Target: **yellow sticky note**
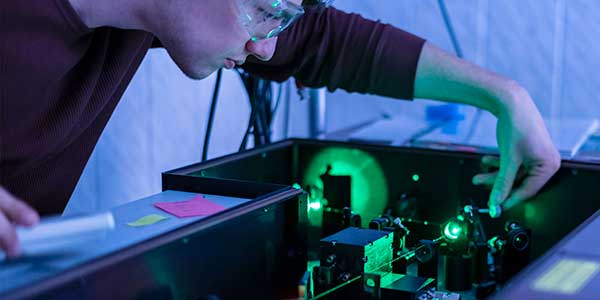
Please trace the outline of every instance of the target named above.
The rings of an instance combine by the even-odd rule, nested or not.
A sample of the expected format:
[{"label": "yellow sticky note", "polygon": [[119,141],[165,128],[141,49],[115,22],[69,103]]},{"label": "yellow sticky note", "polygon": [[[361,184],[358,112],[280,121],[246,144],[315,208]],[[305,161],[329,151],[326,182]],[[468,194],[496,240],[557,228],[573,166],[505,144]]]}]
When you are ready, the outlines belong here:
[{"label": "yellow sticky note", "polygon": [[127,223],[128,226],[135,227],[139,227],[146,226],[159,222],[168,218],[164,216],[156,214],[152,214],[140,218],[136,221]]}]

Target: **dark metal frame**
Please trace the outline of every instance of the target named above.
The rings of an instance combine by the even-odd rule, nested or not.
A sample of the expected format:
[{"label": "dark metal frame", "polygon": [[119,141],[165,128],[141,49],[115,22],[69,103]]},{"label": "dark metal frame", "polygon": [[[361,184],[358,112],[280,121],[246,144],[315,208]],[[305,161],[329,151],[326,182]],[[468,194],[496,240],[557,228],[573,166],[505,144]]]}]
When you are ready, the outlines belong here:
[{"label": "dark metal frame", "polygon": [[[193,178],[168,174],[168,184],[164,184],[164,189],[179,190],[254,199],[246,203],[204,218],[198,221],[113,253],[104,256],[62,272],[56,277],[43,279],[27,287],[20,287],[1,295],[0,299],[63,299],[67,298],[88,299],[106,299],[106,295],[113,299],[126,299],[135,294],[141,295],[148,286],[141,290],[134,287],[128,287],[126,283],[114,289],[128,289],[126,297],[114,296],[110,291],[90,292],[96,286],[112,287],[107,286],[117,272],[123,279],[135,282],[136,278],[127,278],[128,268],[144,268],[144,257],[155,255],[170,255],[163,249],[177,247],[182,241],[186,244],[196,236],[206,232],[214,232],[211,237],[224,230],[218,228],[232,228],[227,224],[233,224],[243,218],[259,218],[268,214],[283,214],[291,218],[292,223],[279,220],[281,224],[272,224],[293,238],[292,245],[299,240],[299,244],[286,246],[295,248],[296,254],[296,267],[289,272],[300,273],[299,278],[305,267],[306,259],[301,242],[305,233],[302,226],[305,222],[306,205],[303,191],[286,186],[207,178]],[[173,291],[166,294],[164,292],[155,293],[155,298],[145,294],[144,299],[168,299],[170,293],[173,298]],[[240,230],[252,230],[252,224],[246,224],[248,228]],[[221,241],[221,246],[227,246],[227,241]],[[279,251],[289,251],[289,249],[275,249]],[[150,283],[150,287],[161,288]],[[206,276],[204,269],[200,276]],[[294,286],[297,281],[289,283]],[[222,251],[229,251],[225,247]],[[276,232],[277,235],[284,235]]]}]

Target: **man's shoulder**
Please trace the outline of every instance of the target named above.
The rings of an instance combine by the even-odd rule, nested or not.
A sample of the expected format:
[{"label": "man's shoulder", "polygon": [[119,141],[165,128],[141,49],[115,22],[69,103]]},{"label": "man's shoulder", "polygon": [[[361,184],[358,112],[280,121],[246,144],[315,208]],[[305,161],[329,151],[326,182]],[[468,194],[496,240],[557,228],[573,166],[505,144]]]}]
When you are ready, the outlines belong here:
[{"label": "man's shoulder", "polygon": [[4,0],[0,2],[0,12],[2,15],[2,22],[4,26],[1,26],[0,31],[7,33],[11,31],[21,34],[31,32],[47,32],[55,34],[74,35],[82,35],[92,32],[82,21],[71,5],[68,0],[37,0],[31,1],[9,0]]}]

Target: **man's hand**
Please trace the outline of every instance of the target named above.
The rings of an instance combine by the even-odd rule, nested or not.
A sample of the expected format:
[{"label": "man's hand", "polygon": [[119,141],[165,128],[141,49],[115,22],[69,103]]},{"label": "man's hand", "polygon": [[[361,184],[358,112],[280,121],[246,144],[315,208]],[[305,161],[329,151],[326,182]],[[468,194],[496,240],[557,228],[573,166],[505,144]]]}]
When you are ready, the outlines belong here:
[{"label": "man's hand", "polygon": [[[489,200],[491,215],[498,216],[497,206],[507,209],[536,194],[560,167],[560,157],[551,140],[541,116],[527,91],[514,81],[501,76],[452,55],[428,43],[425,43],[417,67],[414,86],[414,98],[424,98],[472,105],[491,112],[499,119],[496,130],[500,155],[500,159],[485,156],[483,162],[499,168],[499,172],[476,175],[473,179],[474,184],[494,185]],[[520,175],[524,177],[522,184],[513,190],[513,183]]]},{"label": "man's hand", "polygon": [[[488,204],[491,208],[500,205],[502,209],[509,209],[519,203],[535,195],[560,167],[560,155],[554,146],[545,126],[542,118],[534,105],[528,93],[517,85],[513,85],[512,99],[505,102],[515,104],[508,105],[506,110],[499,112],[496,132],[500,155],[499,159],[492,156],[483,157],[483,163],[500,169],[495,172],[476,175],[473,179],[473,183],[493,186]],[[513,181],[522,179],[521,185],[513,188]]]},{"label": "man's hand", "polygon": [[7,257],[14,257],[20,255],[19,241],[18,241],[15,229],[15,225],[32,226],[39,222],[39,216],[36,211],[22,201],[16,198],[0,186],[0,250],[5,251]]}]

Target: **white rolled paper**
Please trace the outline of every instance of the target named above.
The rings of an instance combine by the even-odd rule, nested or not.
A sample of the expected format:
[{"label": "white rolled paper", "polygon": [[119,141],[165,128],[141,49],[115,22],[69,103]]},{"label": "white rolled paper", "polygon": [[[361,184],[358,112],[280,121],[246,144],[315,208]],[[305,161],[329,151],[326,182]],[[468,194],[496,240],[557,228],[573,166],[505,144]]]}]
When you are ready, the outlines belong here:
[{"label": "white rolled paper", "polygon": [[43,218],[38,225],[30,228],[18,227],[16,231],[21,247],[23,253],[26,254],[46,252],[58,250],[80,243],[105,238],[106,234],[115,228],[115,223],[114,218],[111,212],[107,212],[92,215],[73,217],[55,217]]}]

